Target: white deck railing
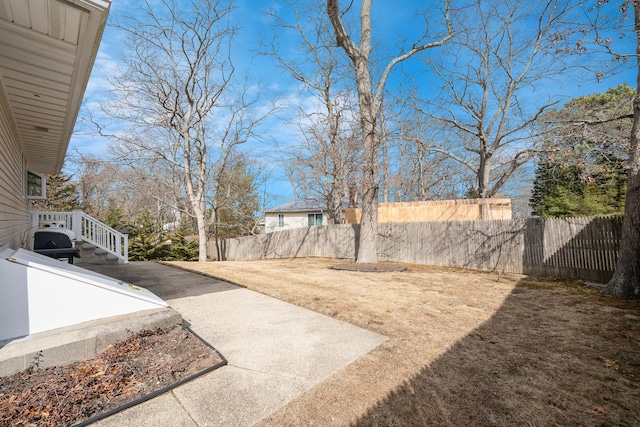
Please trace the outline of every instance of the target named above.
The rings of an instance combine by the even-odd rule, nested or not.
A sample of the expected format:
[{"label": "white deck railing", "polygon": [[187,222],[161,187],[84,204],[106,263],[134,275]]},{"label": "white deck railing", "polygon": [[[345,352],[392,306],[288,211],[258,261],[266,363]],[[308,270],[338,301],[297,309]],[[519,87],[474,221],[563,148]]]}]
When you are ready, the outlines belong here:
[{"label": "white deck railing", "polygon": [[87,242],[121,259],[124,263],[128,263],[128,235],[123,234],[79,210],[69,212],[45,212],[35,211],[32,213],[31,224],[32,228],[38,228],[41,221],[49,221],[64,222],[67,229],[72,230],[75,235],[75,239]]}]

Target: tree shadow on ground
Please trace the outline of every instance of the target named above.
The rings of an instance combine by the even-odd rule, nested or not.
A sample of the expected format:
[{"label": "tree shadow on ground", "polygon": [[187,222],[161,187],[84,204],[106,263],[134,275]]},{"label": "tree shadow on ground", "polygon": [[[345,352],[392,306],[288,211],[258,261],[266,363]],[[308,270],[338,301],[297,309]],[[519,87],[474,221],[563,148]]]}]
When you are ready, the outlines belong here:
[{"label": "tree shadow on ground", "polygon": [[357,427],[374,426],[420,426],[443,425],[452,426],[475,425],[482,426],[549,425],[572,426],[640,426],[640,314],[637,304],[628,304],[599,295],[596,291],[560,283],[541,284],[531,279],[522,279],[495,315],[456,344],[431,364],[424,366],[418,374],[406,381],[371,408],[351,426]]}]

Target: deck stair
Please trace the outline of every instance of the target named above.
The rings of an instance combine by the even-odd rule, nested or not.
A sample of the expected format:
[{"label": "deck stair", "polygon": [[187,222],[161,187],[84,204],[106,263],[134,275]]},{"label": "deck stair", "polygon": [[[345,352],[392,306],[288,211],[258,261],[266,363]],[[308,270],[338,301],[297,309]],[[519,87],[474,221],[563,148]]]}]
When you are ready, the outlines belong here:
[{"label": "deck stair", "polygon": [[42,224],[54,222],[65,224],[65,228],[72,231],[75,236],[75,245],[81,252],[81,257],[74,262],[78,265],[120,263],[128,263],[128,235],[120,232],[79,210],[68,212],[51,212],[33,211],[31,219],[31,229],[40,229]]}]

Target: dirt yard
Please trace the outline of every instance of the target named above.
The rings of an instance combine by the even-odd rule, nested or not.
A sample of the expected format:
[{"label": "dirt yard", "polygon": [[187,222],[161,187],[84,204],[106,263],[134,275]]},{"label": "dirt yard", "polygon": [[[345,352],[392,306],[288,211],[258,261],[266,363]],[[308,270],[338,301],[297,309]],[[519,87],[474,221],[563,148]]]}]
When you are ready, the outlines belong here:
[{"label": "dirt yard", "polygon": [[299,259],[209,263],[174,263],[180,266],[200,271],[387,336],[388,341],[309,391],[263,421],[259,426],[461,426],[465,425],[486,426],[640,426],[640,308],[637,303],[628,303],[601,296],[597,289],[579,283],[542,280],[528,277],[416,266],[411,266],[404,272],[352,272],[329,269],[340,261],[320,259]]}]

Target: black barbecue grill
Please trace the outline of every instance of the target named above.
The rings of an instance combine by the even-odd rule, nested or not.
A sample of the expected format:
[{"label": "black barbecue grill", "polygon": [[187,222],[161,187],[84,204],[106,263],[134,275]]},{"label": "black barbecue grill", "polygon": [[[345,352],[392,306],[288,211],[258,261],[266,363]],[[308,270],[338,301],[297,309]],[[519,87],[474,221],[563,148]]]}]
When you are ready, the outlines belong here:
[{"label": "black barbecue grill", "polygon": [[34,252],[54,258],[59,259],[68,259],[68,263],[73,264],[74,257],[80,258],[80,251],[74,247],[69,236],[66,234],[60,232],[50,231],[36,231],[34,234]]}]

